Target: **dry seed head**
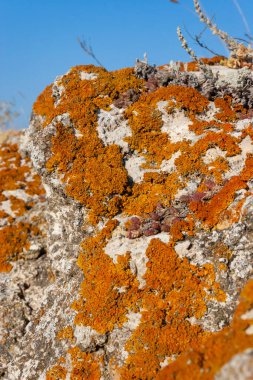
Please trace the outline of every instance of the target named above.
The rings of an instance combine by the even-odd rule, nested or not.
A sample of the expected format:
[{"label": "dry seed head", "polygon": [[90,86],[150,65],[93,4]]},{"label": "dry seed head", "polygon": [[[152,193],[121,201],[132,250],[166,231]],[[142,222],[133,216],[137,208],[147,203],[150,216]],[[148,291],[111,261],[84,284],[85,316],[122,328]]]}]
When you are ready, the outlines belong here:
[{"label": "dry seed head", "polygon": [[199,3],[198,0],[193,0],[196,12],[197,13],[199,17],[201,22],[205,23],[212,32],[214,35],[218,35],[225,43],[227,47],[230,51],[233,51],[237,49],[239,44],[225,32],[217,28],[217,26],[211,22],[211,21],[208,17],[204,15],[203,11],[202,11]]},{"label": "dry seed head", "polygon": [[179,26],[177,28],[177,34],[180,41],[182,45],[182,46],[191,57],[196,61],[198,61],[198,60],[193,50],[188,46],[187,42],[184,37]]}]

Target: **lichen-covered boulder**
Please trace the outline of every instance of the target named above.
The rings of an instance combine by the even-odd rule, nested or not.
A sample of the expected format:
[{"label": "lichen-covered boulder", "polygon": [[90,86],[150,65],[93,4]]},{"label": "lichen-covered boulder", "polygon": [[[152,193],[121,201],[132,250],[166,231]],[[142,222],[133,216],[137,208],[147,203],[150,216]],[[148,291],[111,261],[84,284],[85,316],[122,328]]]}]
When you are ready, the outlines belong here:
[{"label": "lichen-covered boulder", "polygon": [[253,292],[252,265],[253,243],[253,181],[252,83],[253,77],[249,69],[235,70],[215,65],[203,72],[187,72],[187,65],[171,65],[151,69],[146,63],[139,62],[137,67],[110,72],[93,66],[76,66],[45,89],[34,104],[32,120],[23,140],[22,151],[30,157],[47,193],[47,255],[54,280],[47,287],[41,307],[33,321],[27,325],[25,334],[16,349],[15,361],[9,364],[5,379],[188,379],[190,374],[193,379],[226,379],[236,363],[240,363],[248,377],[253,348]]}]

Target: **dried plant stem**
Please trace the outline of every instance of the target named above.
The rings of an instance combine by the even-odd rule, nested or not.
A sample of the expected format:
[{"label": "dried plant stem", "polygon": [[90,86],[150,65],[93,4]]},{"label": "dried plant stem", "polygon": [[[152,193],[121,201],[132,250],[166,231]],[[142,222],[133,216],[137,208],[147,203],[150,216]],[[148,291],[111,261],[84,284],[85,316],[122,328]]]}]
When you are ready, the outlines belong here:
[{"label": "dried plant stem", "polygon": [[209,67],[200,60],[199,60],[194,52],[188,45],[186,40],[181,31],[180,27],[178,27],[177,30],[177,34],[182,46],[186,51],[198,64],[200,69],[211,78],[213,76],[212,72]]},{"label": "dried plant stem", "polygon": [[239,45],[236,41],[236,40],[232,38],[225,32],[221,30],[214,24],[212,22],[207,16],[205,16],[201,9],[200,5],[198,1],[199,0],[193,0],[196,12],[197,13],[199,17],[201,22],[205,23],[212,32],[214,34],[219,36],[225,43],[227,47],[230,51],[234,51],[238,49]]},{"label": "dried plant stem", "polygon": [[222,54],[220,53],[218,53],[208,47],[205,43],[201,41],[201,38],[207,28],[207,24],[202,31],[197,35],[193,36],[187,29],[185,25],[184,28],[191,39],[195,41],[200,47],[208,51],[215,56],[222,56]]},{"label": "dried plant stem", "polygon": [[199,61],[193,50],[189,47],[186,40],[181,31],[180,27],[178,25],[177,30],[177,34],[182,46],[186,51],[194,60],[198,62]]},{"label": "dried plant stem", "polygon": [[79,37],[78,40],[79,44],[86,54],[92,57],[97,64],[102,67],[105,68],[103,64],[99,61],[95,54],[91,45],[88,45],[86,41],[85,40],[81,40]]}]

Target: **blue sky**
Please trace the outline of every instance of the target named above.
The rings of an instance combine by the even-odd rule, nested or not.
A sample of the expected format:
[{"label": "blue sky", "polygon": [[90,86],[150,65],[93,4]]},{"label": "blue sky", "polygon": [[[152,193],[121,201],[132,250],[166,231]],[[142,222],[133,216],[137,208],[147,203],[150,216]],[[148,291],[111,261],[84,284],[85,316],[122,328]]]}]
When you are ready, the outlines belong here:
[{"label": "blue sky", "polygon": [[[188,56],[180,46],[176,33],[176,27],[180,25],[190,44],[199,56],[211,56],[206,51],[200,50],[187,34],[186,30],[195,35],[201,32],[203,28],[194,11],[192,0],[179,0],[179,4],[174,4],[167,0],[0,0],[0,12],[1,16],[0,31],[0,100],[15,102],[16,110],[20,112],[20,116],[15,123],[16,128],[24,128],[28,126],[29,118],[33,102],[46,85],[50,84],[57,75],[63,74],[73,65],[94,63],[90,57],[84,54],[77,41],[78,37],[82,38],[92,45],[94,51],[99,59],[108,70],[112,70],[133,65],[137,57],[142,58],[144,52],[147,52],[150,63],[159,65],[167,63],[171,60],[189,60]],[[243,37],[247,30],[234,3],[239,4],[253,32],[253,0],[202,0],[201,3],[207,14],[213,18],[219,27],[236,37]],[[226,55],[226,51],[220,40],[206,32],[203,39],[208,46],[217,52]]]}]

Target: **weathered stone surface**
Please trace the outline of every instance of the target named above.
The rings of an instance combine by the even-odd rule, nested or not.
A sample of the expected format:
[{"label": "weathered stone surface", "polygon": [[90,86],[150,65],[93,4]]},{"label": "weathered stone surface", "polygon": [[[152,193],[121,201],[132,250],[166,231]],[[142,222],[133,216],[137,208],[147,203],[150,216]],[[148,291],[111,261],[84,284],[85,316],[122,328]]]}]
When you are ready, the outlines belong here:
[{"label": "weathered stone surface", "polygon": [[241,377],[246,380],[249,373],[253,343],[252,321],[253,192],[253,144],[251,90],[245,86],[242,105],[240,104],[242,76],[252,81],[252,72],[248,69],[233,70],[216,65],[210,66],[214,75],[209,79],[199,72],[180,71],[171,66],[149,69],[145,64],[137,69],[124,69],[112,72],[92,66],[77,66],[59,78],[40,95],[34,105],[32,120],[22,139],[22,154],[31,158],[35,170],[40,176],[46,192],[47,203],[39,208],[47,222],[45,255],[29,261],[17,261],[8,275],[8,289],[15,287],[23,267],[34,284],[38,268],[42,280],[30,290],[23,290],[35,310],[25,325],[21,317],[18,339],[13,352],[6,350],[11,359],[6,359],[2,378],[10,380],[27,379],[186,379],[190,372],[193,379],[225,379],[229,372],[236,378],[236,366],[242,366]]},{"label": "weathered stone surface", "polygon": [[215,377],[216,380],[224,380],[228,379],[235,380],[243,380],[252,378],[253,358],[252,359],[253,353],[251,349],[246,350],[246,351],[236,355],[226,364],[222,368],[218,374]]},{"label": "weathered stone surface", "polygon": [[18,349],[18,343],[25,334],[26,327],[40,308],[44,294],[44,290],[48,285],[48,272],[49,266],[46,254],[46,222],[44,213],[46,206],[46,201],[40,178],[34,170],[30,160],[21,154],[19,149],[22,133],[6,133],[5,138],[0,147],[0,212],[1,216],[0,223],[0,287],[1,291],[0,298],[0,370],[1,376],[5,376],[7,364],[13,361]]}]

